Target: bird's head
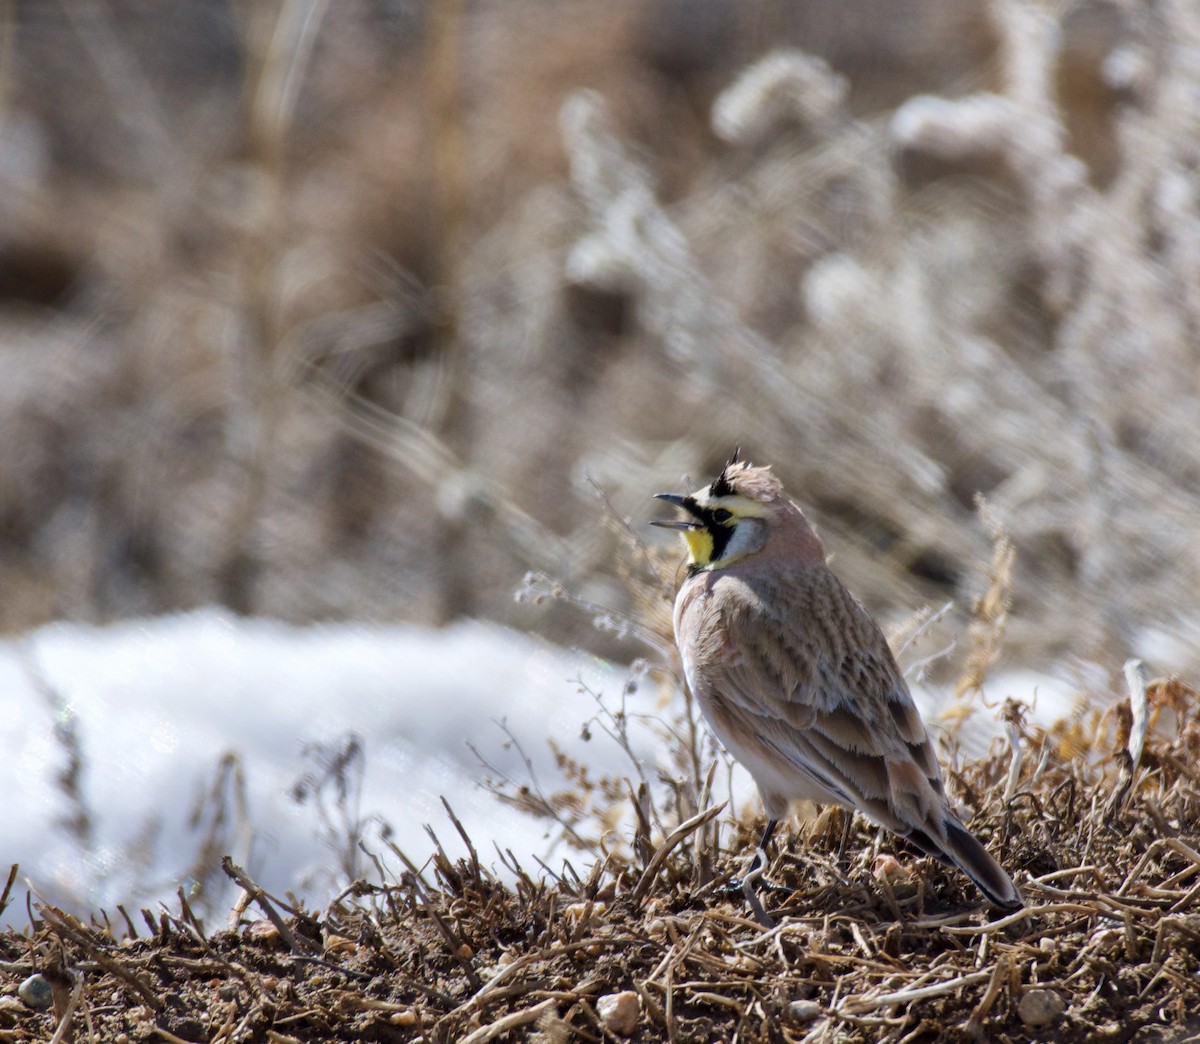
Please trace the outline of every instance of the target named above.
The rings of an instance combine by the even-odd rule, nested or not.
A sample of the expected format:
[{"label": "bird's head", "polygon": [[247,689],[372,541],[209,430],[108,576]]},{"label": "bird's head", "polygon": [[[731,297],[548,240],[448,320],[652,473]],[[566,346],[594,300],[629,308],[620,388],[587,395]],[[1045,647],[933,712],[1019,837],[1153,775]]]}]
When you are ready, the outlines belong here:
[{"label": "bird's head", "polygon": [[710,485],[692,494],[660,493],[656,497],[684,510],[689,517],[675,520],[653,520],[652,525],[680,530],[688,548],[690,566],[693,571],[723,568],[764,548],[774,528],[789,511],[800,514],[784,495],[780,481],[765,467],[755,467],[740,461],[736,450],[734,456]]}]

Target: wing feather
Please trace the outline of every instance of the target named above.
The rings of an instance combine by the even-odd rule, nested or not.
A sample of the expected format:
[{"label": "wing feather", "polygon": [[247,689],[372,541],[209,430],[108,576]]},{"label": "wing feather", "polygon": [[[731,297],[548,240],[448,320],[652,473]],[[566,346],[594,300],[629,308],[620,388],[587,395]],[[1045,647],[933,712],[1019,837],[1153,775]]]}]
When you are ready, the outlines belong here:
[{"label": "wing feather", "polygon": [[[782,600],[744,576],[721,575],[712,582],[702,628],[713,632],[699,637],[716,655],[699,658],[690,673],[717,733],[751,771],[763,790],[782,790],[790,774],[810,783],[816,779],[828,795],[810,795],[859,808],[883,825],[902,834],[919,827],[928,831],[931,808],[943,802],[940,769],[920,717],[883,635],[870,616],[827,568],[803,566],[804,576],[771,575],[763,584],[805,595],[792,599],[783,615],[769,608]],[[812,787],[793,786],[793,793],[808,794]]]}]

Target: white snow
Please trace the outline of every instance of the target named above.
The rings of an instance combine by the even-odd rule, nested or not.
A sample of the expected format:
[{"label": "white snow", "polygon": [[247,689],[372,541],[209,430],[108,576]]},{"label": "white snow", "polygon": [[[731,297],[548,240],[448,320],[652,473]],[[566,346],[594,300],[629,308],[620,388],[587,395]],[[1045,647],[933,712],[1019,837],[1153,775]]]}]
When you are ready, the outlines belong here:
[{"label": "white snow", "polygon": [[[598,768],[629,773],[631,765],[612,743],[579,740],[581,724],[596,713],[594,699],[578,689],[581,676],[595,690],[619,698],[627,671],[494,625],[467,622],[440,631],[408,626],[338,625],[298,628],[270,621],[239,619],[215,609],[178,616],[121,623],[107,628],[57,624],[0,645],[0,787],[6,797],[0,817],[0,871],[19,861],[22,876],[47,900],[86,910],[172,899],[195,857],[199,835],[187,820],[227,751],[238,754],[244,771],[253,841],[232,852],[264,887],[280,892],[306,883],[318,902],[331,891],[332,852],[320,841],[316,811],[289,796],[295,782],[316,766],[300,752],[307,742],[332,742],[352,731],[363,738],[366,755],[361,811],[390,823],[397,844],[419,865],[433,849],[423,825],[431,824],[452,857],[465,851],[439,800],[445,794],[487,862],[497,862],[491,840],[524,859],[553,856],[545,826],[501,804],[476,782],[487,774],[467,745],[473,742],[495,767],[522,783],[528,778],[519,753],[495,722],[505,719],[551,791],[558,786],[546,740],[549,736]],[[82,753],[78,792],[93,823],[87,847],[59,822],[73,807],[58,779],[70,758],[55,725],[72,724]],[[146,865],[136,857],[139,841],[156,824],[157,833]],[[642,753],[652,760],[655,753],[647,734]],[[25,913],[9,908],[9,922]]]},{"label": "white snow", "polygon": [[[444,629],[346,624],[302,628],[210,610],[99,627],[56,623],[0,646],[0,879],[13,861],[36,896],[86,914],[122,903],[132,912],[160,901],[177,910],[176,889],[188,885],[203,830],[188,823],[199,798],[211,789],[223,756],[235,754],[245,779],[246,821],[226,828],[223,848],[276,895],[292,889],[318,907],[342,884],[313,803],[296,802],[291,788],[317,765],[303,750],[312,742],[333,746],[350,732],[360,736],[366,749],[359,815],[372,818],[364,833],[372,850],[388,855],[378,836],[378,822],[391,824],[394,842],[418,865],[433,851],[424,824],[430,824],[452,857],[465,851],[439,800],[447,797],[486,862],[501,869],[494,845],[513,851],[527,869],[571,855],[542,824],[502,804],[477,781],[487,774],[467,745],[473,743],[500,772],[528,783],[522,755],[495,723],[504,718],[548,792],[561,787],[547,741],[550,737],[599,774],[631,775],[630,759],[597,729],[585,744],[580,728],[598,709],[579,679],[617,707],[629,669],[556,647],[497,625],[470,621]],[[1040,676],[1011,675],[988,687],[993,699],[1038,697],[1035,719],[1050,722],[1069,709],[1071,688]],[[959,734],[963,754],[979,754],[1002,729],[985,708]],[[630,730],[650,777],[661,748],[648,726]],[[69,763],[72,733],[81,756],[75,803],[59,779]],[[918,687],[914,694],[931,724],[948,703],[944,694]],[[648,684],[627,698],[631,713],[656,714],[654,687]],[[91,821],[86,838],[62,824],[80,806]],[[227,911],[235,889],[221,879],[229,894],[209,897],[210,910]],[[739,807],[754,791],[740,771],[734,784]],[[2,919],[17,924],[25,918],[21,893]]]}]

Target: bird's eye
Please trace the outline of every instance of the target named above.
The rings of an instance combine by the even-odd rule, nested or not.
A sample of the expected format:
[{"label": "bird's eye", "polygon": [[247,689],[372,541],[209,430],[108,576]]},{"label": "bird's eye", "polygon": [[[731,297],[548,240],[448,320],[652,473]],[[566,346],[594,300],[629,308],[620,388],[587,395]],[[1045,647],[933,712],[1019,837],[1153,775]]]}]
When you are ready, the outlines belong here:
[{"label": "bird's eye", "polygon": [[712,514],[713,520],[719,524],[723,524],[729,521],[733,516],[732,512],[723,508],[718,508]]}]

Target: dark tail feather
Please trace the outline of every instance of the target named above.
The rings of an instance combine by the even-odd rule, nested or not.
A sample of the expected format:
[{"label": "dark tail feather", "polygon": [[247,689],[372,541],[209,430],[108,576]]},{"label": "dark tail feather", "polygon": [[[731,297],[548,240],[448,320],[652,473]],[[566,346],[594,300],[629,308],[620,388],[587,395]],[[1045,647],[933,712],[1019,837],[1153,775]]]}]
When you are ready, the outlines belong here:
[{"label": "dark tail feather", "polygon": [[1009,875],[979,841],[957,819],[947,818],[945,825],[947,843],[944,854],[966,874],[992,904],[1004,910],[1016,910],[1024,905],[1020,892]]}]

